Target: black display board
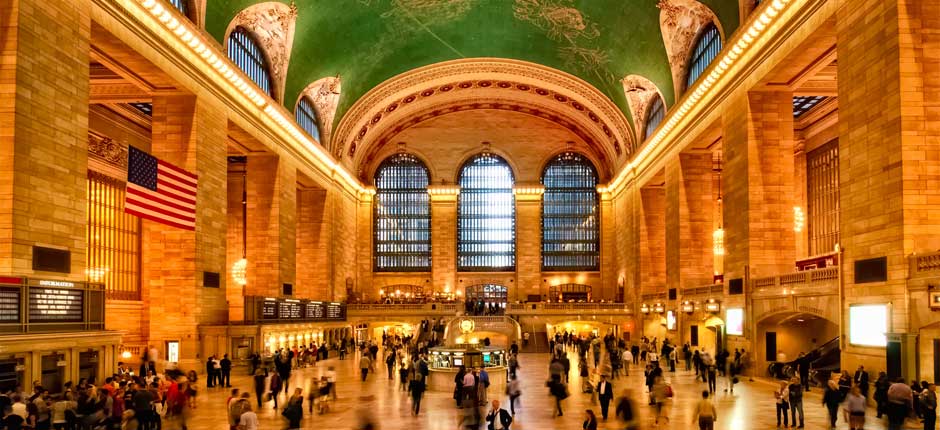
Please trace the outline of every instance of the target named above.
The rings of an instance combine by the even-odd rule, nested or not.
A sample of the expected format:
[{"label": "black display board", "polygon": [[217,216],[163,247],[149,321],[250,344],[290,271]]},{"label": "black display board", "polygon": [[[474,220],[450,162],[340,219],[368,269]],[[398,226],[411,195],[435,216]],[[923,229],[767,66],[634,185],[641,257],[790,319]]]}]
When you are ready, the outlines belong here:
[{"label": "black display board", "polygon": [[295,301],[278,301],[278,319],[300,320],[304,318],[303,305],[299,301]]},{"label": "black display board", "polygon": [[262,319],[277,319],[278,313],[278,309],[277,302],[273,300],[264,300],[262,303]]},{"label": "black display board", "polygon": [[327,310],[326,315],[327,320],[346,320],[346,305],[341,303],[330,303],[326,305]]},{"label": "black display board", "polygon": [[346,321],[346,305],[343,303],[327,303],[294,299],[270,298],[265,298],[261,303],[261,319],[264,320],[319,322],[317,321]]},{"label": "black display board", "polygon": [[29,322],[83,322],[83,304],[84,294],[83,290],[70,289],[34,288],[29,289]]},{"label": "black display board", "polygon": [[0,323],[18,323],[20,320],[20,306],[21,300],[19,288],[0,288]]},{"label": "black display board", "polygon": [[323,303],[317,302],[308,302],[306,306],[306,319],[313,320],[322,320],[326,318],[326,309]]}]

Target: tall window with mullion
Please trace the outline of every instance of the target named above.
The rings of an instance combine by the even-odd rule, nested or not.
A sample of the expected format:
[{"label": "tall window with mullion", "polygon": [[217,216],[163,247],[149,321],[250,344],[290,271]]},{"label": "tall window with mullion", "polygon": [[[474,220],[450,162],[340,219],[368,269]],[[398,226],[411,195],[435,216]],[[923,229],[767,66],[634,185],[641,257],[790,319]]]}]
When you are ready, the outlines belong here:
[{"label": "tall window with mullion", "polygon": [[188,0],[169,0],[169,3],[181,13],[189,19],[189,9]]},{"label": "tall window with mullion", "polygon": [[657,93],[650,102],[645,125],[645,130],[644,139],[649,138],[663,120],[666,112],[665,105],[661,96]]},{"label": "tall window with mullion", "polygon": [[547,165],[543,173],[542,182],[545,188],[542,207],[542,266],[544,271],[599,270],[599,243],[598,198],[596,188],[598,179],[596,171],[589,159],[577,153],[565,153],[557,156]]},{"label": "tall window with mullion", "polygon": [[234,29],[229,36],[228,47],[228,56],[262,91],[273,97],[274,97],[272,81],[270,75],[270,68],[262,50],[259,45],[245,29],[239,26]]},{"label": "tall window with mullion", "polygon": [[722,48],[722,44],[720,32],[714,23],[710,23],[700,32],[692,51],[688,64],[687,73],[686,89],[691,88],[696,81],[700,78],[711,63],[717,56]]},{"label": "tall window with mullion", "polygon": [[458,205],[458,236],[457,263],[459,271],[515,271],[515,206],[513,190],[514,180],[513,174],[507,162],[499,156],[487,153],[476,156],[465,163],[460,171],[459,179],[460,191]]},{"label": "tall window with mullion", "polygon": [[410,154],[396,154],[383,162],[377,171],[375,178],[376,193],[374,205],[375,211],[374,242],[375,248],[374,265],[375,271],[386,272],[419,271],[429,271],[431,266],[431,250],[430,227],[431,219],[429,197],[427,190],[430,181],[428,169],[420,160]]},{"label": "tall window with mullion", "polygon": [[302,96],[295,109],[295,118],[298,124],[312,137],[318,141],[320,139],[318,127],[318,123],[314,107],[308,97]]}]

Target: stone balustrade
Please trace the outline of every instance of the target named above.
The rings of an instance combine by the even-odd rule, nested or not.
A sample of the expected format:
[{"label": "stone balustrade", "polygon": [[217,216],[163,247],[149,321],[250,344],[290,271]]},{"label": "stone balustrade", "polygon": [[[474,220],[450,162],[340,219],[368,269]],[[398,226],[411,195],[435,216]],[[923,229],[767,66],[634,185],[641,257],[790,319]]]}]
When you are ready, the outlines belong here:
[{"label": "stone balustrade", "polygon": [[416,304],[349,304],[347,307],[347,315],[351,317],[395,315],[396,316],[414,316],[418,317],[431,316],[454,316],[460,306],[456,303],[418,303]]},{"label": "stone balustrade", "polygon": [[779,295],[798,294],[802,292],[813,293],[837,293],[840,266],[833,266],[820,269],[803,271],[753,279],[751,283],[752,292],[756,295]]}]

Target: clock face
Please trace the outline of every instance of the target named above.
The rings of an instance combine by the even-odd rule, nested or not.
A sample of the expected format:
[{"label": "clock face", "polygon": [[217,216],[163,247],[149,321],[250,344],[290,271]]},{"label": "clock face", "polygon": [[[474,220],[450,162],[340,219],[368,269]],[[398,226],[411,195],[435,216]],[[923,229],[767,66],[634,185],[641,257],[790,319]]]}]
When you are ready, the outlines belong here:
[{"label": "clock face", "polygon": [[474,327],[474,323],[472,320],[466,319],[467,320],[462,320],[460,323],[460,327],[461,331],[466,333],[471,332],[473,331]]}]

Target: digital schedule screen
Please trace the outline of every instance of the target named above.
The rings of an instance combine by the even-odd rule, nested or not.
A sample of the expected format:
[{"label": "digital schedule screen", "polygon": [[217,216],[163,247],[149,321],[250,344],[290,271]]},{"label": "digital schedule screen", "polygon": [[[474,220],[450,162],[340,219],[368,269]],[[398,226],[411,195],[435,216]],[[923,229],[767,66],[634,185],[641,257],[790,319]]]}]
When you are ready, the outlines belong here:
[{"label": "digital schedule screen", "polygon": [[0,323],[14,323],[19,322],[20,316],[20,288],[0,288]]},{"label": "digital schedule screen", "polygon": [[83,318],[83,291],[72,289],[33,288],[29,289],[29,322],[81,322]]}]

